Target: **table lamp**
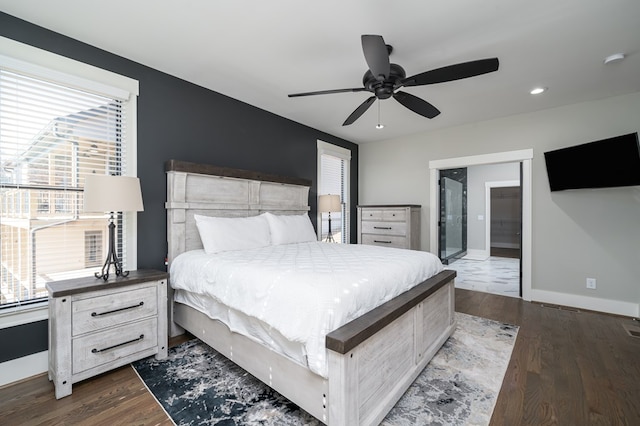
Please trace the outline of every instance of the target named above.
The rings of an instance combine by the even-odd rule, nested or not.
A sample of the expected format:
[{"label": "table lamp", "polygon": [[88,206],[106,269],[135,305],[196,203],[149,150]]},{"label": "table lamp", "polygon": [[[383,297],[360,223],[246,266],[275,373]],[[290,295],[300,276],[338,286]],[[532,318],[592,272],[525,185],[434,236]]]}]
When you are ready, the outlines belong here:
[{"label": "table lamp", "polygon": [[319,211],[323,213],[326,212],[328,213],[328,232],[326,242],[335,242],[332,235],[331,226],[331,212],[341,212],[341,203],[339,195],[325,194],[327,195],[320,195],[319,200]]},{"label": "table lamp", "polygon": [[122,270],[122,264],[117,255],[116,248],[115,233],[114,212],[144,211],[139,179],[137,177],[104,175],[91,174],[86,176],[84,188],[84,212],[105,212],[110,214],[109,223],[109,247],[107,257],[100,273],[95,273],[96,278],[101,278],[107,281],[109,277],[109,271],[112,264],[115,269],[115,275],[125,277],[130,273]]}]

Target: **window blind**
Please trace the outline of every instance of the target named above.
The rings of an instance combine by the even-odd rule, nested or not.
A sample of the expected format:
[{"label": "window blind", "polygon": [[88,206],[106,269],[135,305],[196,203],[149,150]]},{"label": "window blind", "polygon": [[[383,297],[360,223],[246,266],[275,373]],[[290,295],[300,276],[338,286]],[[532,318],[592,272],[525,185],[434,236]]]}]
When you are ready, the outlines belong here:
[{"label": "window blind", "polygon": [[[0,69],[0,276],[1,282],[0,307],[20,305],[39,300],[47,296],[45,285],[48,281],[91,275],[100,269],[107,251],[108,232],[106,215],[83,213],[83,189],[85,176],[92,173],[119,175],[126,171],[126,110],[128,103],[121,99],[78,88],[6,69]],[[126,246],[123,242],[124,216],[118,215],[117,220],[119,258],[126,259]]]}]

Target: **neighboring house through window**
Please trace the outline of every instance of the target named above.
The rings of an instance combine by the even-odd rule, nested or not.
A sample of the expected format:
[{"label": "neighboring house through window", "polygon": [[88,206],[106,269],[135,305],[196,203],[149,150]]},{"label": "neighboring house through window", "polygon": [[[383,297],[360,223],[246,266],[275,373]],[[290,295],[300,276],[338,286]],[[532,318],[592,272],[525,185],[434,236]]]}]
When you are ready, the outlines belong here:
[{"label": "neighboring house through window", "polygon": [[[341,243],[349,243],[350,239],[349,230],[350,217],[349,210],[349,200],[350,164],[351,154],[350,150],[331,144],[321,141],[317,141],[318,153],[318,196],[328,194],[339,195],[341,202],[341,212],[331,213],[331,229],[334,241]],[[321,240],[326,240],[328,232],[328,213],[322,213],[318,212],[318,233]]]},{"label": "neighboring house through window", "polygon": [[[83,212],[84,177],[90,174],[135,175],[135,122],[138,85],[136,81],[0,37],[0,309],[28,304],[46,299],[46,285],[49,281],[90,275],[99,270],[103,263],[102,254],[106,252],[107,215]],[[120,245],[117,249],[127,268],[135,268],[135,217],[120,214],[117,218]]]}]

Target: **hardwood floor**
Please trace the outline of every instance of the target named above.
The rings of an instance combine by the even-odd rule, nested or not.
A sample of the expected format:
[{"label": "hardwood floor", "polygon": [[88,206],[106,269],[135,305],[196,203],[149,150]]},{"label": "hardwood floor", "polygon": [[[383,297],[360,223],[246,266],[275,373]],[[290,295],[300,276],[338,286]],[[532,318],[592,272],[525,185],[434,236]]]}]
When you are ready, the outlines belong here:
[{"label": "hardwood floor", "polygon": [[631,319],[589,312],[580,312],[524,302],[520,299],[456,289],[456,310],[517,325],[520,329],[509,366],[493,414],[491,425],[640,425],[640,338],[629,337],[622,324],[639,325]]},{"label": "hardwood floor", "polygon": [[[640,338],[629,337],[622,324],[640,325],[630,319],[588,312],[578,312],[525,302],[519,299],[460,289],[456,289],[456,311],[518,325],[520,329],[513,353],[492,418],[491,425],[640,425]],[[55,400],[53,386],[44,374],[0,389],[0,425],[168,425],[173,424],[146,389],[130,366],[126,366],[74,385],[72,395],[60,400]],[[179,343],[185,339],[171,340],[171,345]]]}]

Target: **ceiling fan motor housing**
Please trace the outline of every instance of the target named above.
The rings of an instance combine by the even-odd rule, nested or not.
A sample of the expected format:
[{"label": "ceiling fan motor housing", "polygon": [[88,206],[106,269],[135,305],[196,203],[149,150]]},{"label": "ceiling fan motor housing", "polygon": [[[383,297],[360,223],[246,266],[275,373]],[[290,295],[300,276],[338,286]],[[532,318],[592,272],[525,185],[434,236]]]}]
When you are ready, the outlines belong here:
[{"label": "ceiling fan motor housing", "polygon": [[391,97],[396,87],[399,87],[401,82],[406,76],[405,70],[398,64],[391,63],[390,66],[389,76],[385,79],[380,79],[374,76],[372,72],[369,70],[363,75],[363,85],[367,91],[373,92],[378,99],[387,99]]}]

